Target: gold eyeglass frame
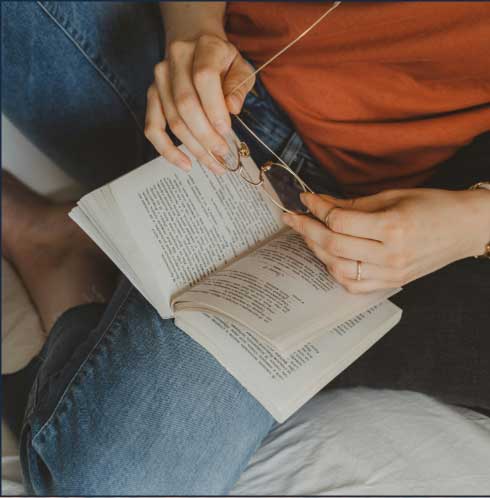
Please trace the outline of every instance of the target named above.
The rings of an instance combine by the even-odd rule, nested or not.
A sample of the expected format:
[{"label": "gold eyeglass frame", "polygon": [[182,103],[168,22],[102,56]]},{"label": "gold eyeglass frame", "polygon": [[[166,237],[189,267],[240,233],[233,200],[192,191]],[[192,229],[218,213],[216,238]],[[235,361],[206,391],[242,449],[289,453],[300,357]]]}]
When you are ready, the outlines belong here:
[{"label": "gold eyeglass frame", "polygon": [[[237,157],[237,163],[236,167],[232,167],[221,158],[212,153],[209,149],[208,152],[213,159],[223,168],[233,173],[237,172],[244,181],[255,187],[262,187],[263,191],[274,204],[283,211],[292,214],[298,213],[287,208],[281,202],[276,200],[267,190],[263,185],[267,181],[265,175],[269,171],[274,167],[279,167],[287,171],[305,192],[315,193],[286,163],[269,161],[258,167],[259,171],[257,182],[249,177],[242,163],[242,158],[250,157],[250,150],[246,142],[238,140],[233,136],[233,142],[236,147]],[[307,214],[309,210],[306,210],[300,214]],[[275,188],[271,185],[273,190]],[[280,196],[276,194],[278,198]]]}]

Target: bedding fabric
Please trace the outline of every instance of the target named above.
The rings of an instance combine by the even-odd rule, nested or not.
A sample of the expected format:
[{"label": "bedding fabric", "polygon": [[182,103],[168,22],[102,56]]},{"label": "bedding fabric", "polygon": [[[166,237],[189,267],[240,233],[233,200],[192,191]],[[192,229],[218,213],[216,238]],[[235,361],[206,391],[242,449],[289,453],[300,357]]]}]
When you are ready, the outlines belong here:
[{"label": "bedding fabric", "polygon": [[[391,494],[484,495],[490,493],[490,419],[469,410],[445,405],[427,396],[412,392],[357,388],[322,392],[287,422],[275,430],[268,436],[231,493],[235,495],[251,496],[256,495],[268,496],[337,494],[360,495]],[[21,495],[19,458],[11,453],[2,457],[2,483],[3,495]]]},{"label": "bedding fabric", "polygon": [[350,495],[401,494],[403,495],[490,494],[490,419],[472,411],[443,404],[425,395],[407,391],[374,390],[363,388],[323,391],[283,426],[279,427],[268,436],[232,492],[242,495],[317,495],[321,494]]},{"label": "bedding fabric", "polygon": [[33,357],[39,353],[46,339],[43,332],[39,318],[25,288],[13,267],[2,257],[1,267],[2,281],[2,310],[9,310],[2,314],[2,352],[1,371],[2,375],[14,373],[26,366]]}]

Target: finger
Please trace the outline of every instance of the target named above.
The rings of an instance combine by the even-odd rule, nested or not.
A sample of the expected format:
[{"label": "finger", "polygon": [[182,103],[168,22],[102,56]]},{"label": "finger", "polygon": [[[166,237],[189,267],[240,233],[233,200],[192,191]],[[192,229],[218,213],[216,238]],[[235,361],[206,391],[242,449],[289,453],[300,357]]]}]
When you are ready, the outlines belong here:
[{"label": "finger", "polygon": [[232,45],[212,37],[202,36],[198,42],[194,56],[193,73],[193,81],[205,113],[212,126],[223,136],[229,133],[231,129],[231,122],[228,109],[225,100],[222,82],[222,77],[229,68],[238,52]]},{"label": "finger", "polygon": [[283,221],[297,232],[319,245],[332,255],[348,259],[364,261],[369,263],[382,265],[385,260],[385,249],[382,243],[377,241],[340,234],[334,232],[327,229],[324,224],[315,219],[308,216],[292,214],[287,213],[283,215]]},{"label": "finger", "polygon": [[344,208],[354,210],[358,210],[367,212],[371,212],[385,209],[393,204],[400,196],[400,191],[396,190],[386,190],[373,195],[370,195],[361,197],[347,198],[348,199],[334,197],[326,194],[320,194],[320,197],[334,205]]},{"label": "finger", "polygon": [[[313,252],[326,266],[328,270],[336,280],[340,281],[357,280],[357,270],[358,268],[357,261],[335,256],[329,253],[322,247],[306,237],[305,241],[308,246]],[[361,262],[361,280],[373,280],[390,282],[394,288],[403,284],[398,277],[397,272],[390,268],[365,262]]]},{"label": "finger", "polygon": [[253,75],[254,69],[238,52],[228,72],[225,76],[223,87],[224,93],[229,111],[234,114],[239,114],[243,106],[247,93],[253,88],[256,79]]},{"label": "finger", "polygon": [[340,281],[339,283],[350,293],[355,294],[361,294],[366,293],[373,292],[386,289],[393,289],[399,287],[391,282],[387,281],[367,280],[355,281],[357,280]]},{"label": "finger", "polygon": [[174,103],[171,91],[169,73],[167,64],[161,64],[155,72],[157,76],[155,81],[163,110],[167,123],[174,134],[190,151],[197,160],[209,168],[214,174],[223,174],[224,170],[209,154],[201,145],[192,134],[178,113]]},{"label": "finger", "polygon": [[328,214],[327,227],[334,232],[352,236],[376,240],[383,241],[385,236],[385,212],[368,212],[341,207],[316,194],[304,193],[301,197],[302,202],[317,219],[324,223]]},{"label": "finger", "polygon": [[357,294],[371,292],[382,289],[388,289],[400,287],[399,282],[394,282],[388,279],[384,280],[378,278],[374,278],[377,274],[376,269],[379,267],[365,263],[362,264],[361,281],[351,278],[352,265],[356,267],[356,278],[357,276],[357,265],[356,261],[347,260],[343,258],[338,258],[328,253],[322,248],[309,239],[304,239],[308,246],[314,253],[325,265],[327,269],[334,279],[339,283],[349,292]]},{"label": "finger", "polygon": [[161,156],[165,157],[169,161],[175,165],[186,171],[190,171],[192,164],[189,158],[175,146],[166,132],[166,122],[156,86],[152,83],[147,93],[147,105],[145,123],[145,136],[152,144]]},{"label": "finger", "polygon": [[179,58],[173,57],[170,58],[170,81],[173,100],[178,113],[196,140],[201,144],[203,148],[210,151],[217,156],[224,156],[228,151],[228,147],[225,141],[212,126],[205,114],[198,95],[193,83],[192,78],[193,54],[191,45],[186,48],[179,54]]}]

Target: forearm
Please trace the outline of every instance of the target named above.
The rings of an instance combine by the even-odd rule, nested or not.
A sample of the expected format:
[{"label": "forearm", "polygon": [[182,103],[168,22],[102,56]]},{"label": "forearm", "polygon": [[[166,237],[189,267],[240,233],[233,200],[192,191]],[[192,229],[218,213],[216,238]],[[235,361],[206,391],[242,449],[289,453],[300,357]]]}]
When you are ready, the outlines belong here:
[{"label": "forearm", "polygon": [[202,35],[206,34],[210,34],[224,38],[226,38],[224,27],[224,17],[226,6],[226,2],[192,2],[177,1],[173,2],[161,2],[160,5],[166,36],[166,41],[167,47],[173,40],[193,40]]}]

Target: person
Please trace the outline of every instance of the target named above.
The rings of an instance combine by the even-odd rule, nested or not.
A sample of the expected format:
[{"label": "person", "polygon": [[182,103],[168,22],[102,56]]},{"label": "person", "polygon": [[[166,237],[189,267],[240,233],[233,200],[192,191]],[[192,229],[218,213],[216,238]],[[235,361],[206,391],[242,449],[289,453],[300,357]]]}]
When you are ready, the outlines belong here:
[{"label": "person", "polygon": [[[285,215],[285,222],[304,236],[309,246],[348,290],[358,292],[409,284],[392,300],[404,309],[403,321],[332,383],[333,387],[365,386],[422,391],[453,403],[490,410],[489,261],[471,257],[483,254],[490,237],[490,191],[466,188],[489,179],[490,69],[486,61],[490,28],[490,6],[484,3],[342,3],[314,29],[256,76],[253,71],[305,29],[331,4],[262,4],[207,2],[164,2],[160,11],[154,3],[70,2],[2,2],[2,111],[37,145],[89,189],[98,186],[160,154],[178,167],[189,169],[189,158],[175,145],[180,141],[211,171],[222,172],[208,152],[223,153],[231,114],[241,112],[248,125],[316,191],[303,199],[313,216]],[[2,254],[12,262],[26,285],[49,335],[45,346],[29,367],[33,377],[21,434],[21,461],[29,495],[203,495],[228,493],[275,422],[268,412],[208,353],[169,320],[163,320],[125,278],[115,276],[109,262],[65,216],[71,205],[51,203],[3,172],[2,197]]]}]

